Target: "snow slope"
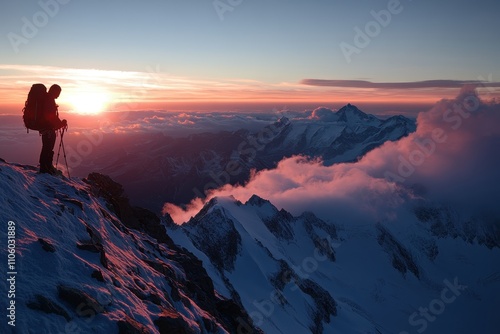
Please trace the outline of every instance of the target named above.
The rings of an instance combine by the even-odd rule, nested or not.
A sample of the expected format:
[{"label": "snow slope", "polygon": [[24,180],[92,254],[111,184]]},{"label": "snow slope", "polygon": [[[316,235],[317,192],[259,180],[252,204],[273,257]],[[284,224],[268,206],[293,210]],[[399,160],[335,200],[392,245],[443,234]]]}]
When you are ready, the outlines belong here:
[{"label": "snow slope", "polygon": [[169,233],[173,238],[200,258],[219,291],[226,296],[239,299],[254,321],[266,333],[460,333],[497,333],[500,326],[500,320],[495,314],[500,302],[500,235],[497,230],[482,229],[483,221],[476,229],[462,225],[468,218],[455,215],[454,228],[447,227],[444,234],[439,222],[449,215],[450,208],[441,208],[421,202],[407,206],[395,222],[374,221],[370,223],[344,222],[324,222],[308,212],[296,217],[283,210],[279,210],[266,200],[253,196],[244,204],[230,197],[211,199],[194,219]]},{"label": "snow slope", "polygon": [[[37,173],[34,167],[10,164],[0,160],[1,241],[2,277],[0,286],[3,315],[0,324],[0,333],[234,333],[246,317],[237,304],[218,295],[199,260],[173,244],[159,220],[145,210],[129,207],[127,199],[122,196],[123,189],[108,178],[98,174],[91,175],[85,180],[69,180]],[[15,257],[8,272],[15,272],[13,281],[7,284],[7,242],[10,230],[14,243]],[[6,317],[10,300],[14,302],[15,309],[12,320]],[[246,327],[253,331],[249,321],[245,320]],[[14,294],[9,298],[8,289]]]}]

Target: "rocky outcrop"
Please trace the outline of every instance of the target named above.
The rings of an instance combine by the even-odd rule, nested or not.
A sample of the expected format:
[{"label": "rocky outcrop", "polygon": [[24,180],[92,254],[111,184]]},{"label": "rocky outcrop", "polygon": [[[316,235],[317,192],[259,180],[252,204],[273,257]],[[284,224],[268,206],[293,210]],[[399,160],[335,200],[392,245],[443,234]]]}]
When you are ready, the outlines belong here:
[{"label": "rocky outcrop", "polygon": [[215,198],[206,205],[202,211],[184,226],[185,230],[191,239],[210,259],[215,266],[220,270],[225,270],[230,271],[234,269],[234,263],[241,247],[241,236],[237,231],[231,218],[226,213],[223,208],[214,207],[217,203]]},{"label": "rocky outcrop", "polygon": [[404,275],[409,271],[414,274],[418,278],[420,278],[420,272],[418,267],[416,263],[413,258],[412,254],[399,242],[393,236],[382,224],[378,223],[376,227],[378,231],[378,235],[377,240],[379,244],[391,258],[392,266]]},{"label": "rocky outcrop", "polygon": [[451,208],[445,205],[424,203],[414,208],[414,213],[418,220],[422,223],[430,230],[432,234],[440,238],[459,238],[469,243],[476,243],[484,245],[490,249],[495,248],[500,248],[500,223],[496,217],[487,215],[487,213],[480,217],[474,216],[464,219],[464,217]]}]

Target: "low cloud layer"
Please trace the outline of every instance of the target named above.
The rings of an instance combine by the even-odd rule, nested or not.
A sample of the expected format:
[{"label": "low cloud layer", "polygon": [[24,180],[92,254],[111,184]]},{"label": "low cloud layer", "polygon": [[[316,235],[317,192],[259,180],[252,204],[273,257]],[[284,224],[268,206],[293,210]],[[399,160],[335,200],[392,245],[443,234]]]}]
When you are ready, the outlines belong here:
[{"label": "low cloud layer", "polygon": [[112,118],[101,124],[101,129],[105,132],[114,133],[153,132],[160,132],[168,136],[186,136],[195,133],[229,131],[236,131],[242,129],[253,131],[258,130],[276,120],[280,116],[275,113],[264,114],[254,113],[240,113],[212,112],[194,113],[151,111],[139,111],[137,112],[127,112],[113,113]]},{"label": "low cloud layer", "polygon": [[[500,158],[497,153],[500,142],[500,103],[482,101],[473,88],[464,88],[455,99],[439,101],[431,110],[418,114],[416,132],[396,142],[389,142],[370,152],[356,163],[325,166],[318,160],[312,160],[302,157],[294,157],[282,160],[276,169],[257,172],[245,186],[226,186],[213,192],[211,196],[232,196],[241,201],[245,201],[253,194],[269,199],[272,203],[295,214],[311,210],[324,219],[346,222],[353,221],[363,222],[384,219],[394,219],[403,204],[420,197],[430,200],[457,205],[474,213],[498,213],[496,199],[500,197],[500,172]],[[177,223],[182,223],[198,212],[204,202],[196,198],[186,210],[167,203],[164,209],[171,214]]]},{"label": "low cloud layer", "polygon": [[311,119],[325,121],[323,122],[337,121],[338,119],[334,111],[328,108],[323,107],[319,107],[312,111],[311,115],[308,117]]}]

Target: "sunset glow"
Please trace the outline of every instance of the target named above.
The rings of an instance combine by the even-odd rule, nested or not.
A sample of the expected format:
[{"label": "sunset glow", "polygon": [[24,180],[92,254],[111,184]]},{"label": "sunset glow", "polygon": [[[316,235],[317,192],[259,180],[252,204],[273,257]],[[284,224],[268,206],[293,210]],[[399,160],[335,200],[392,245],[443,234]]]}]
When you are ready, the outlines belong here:
[{"label": "sunset glow", "polygon": [[70,3],[56,1],[52,9],[35,1],[21,6],[15,1],[5,6],[0,26],[4,37],[0,42],[3,53],[0,68],[0,114],[19,113],[32,83],[59,84],[63,89],[59,102],[61,111],[82,114],[98,114],[103,111],[149,110],[153,109],[193,111],[236,111],[229,106],[262,103],[277,108],[286,106],[324,104],[340,108],[344,103],[413,104],[432,104],[443,98],[453,98],[462,84],[470,82],[491,83],[491,87],[480,84],[479,91],[486,99],[500,97],[498,63],[500,47],[496,42],[499,23],[493,2],[482,5],[474,3],[396,1],[360,2],[324,1],[268,4],[260,1],[234,6],[241,1],[230,1],[226,7],[218,1],[197,4],[182,1],[174,4],[158,1],[150,3],[132,2],[126,6],[118,6],[112,2]]},{"label": "sunset glow", "polygon": [[[2,96],[0,102],[0,113],[15,113],[23,103],[32,83],[41,82],[49,86],[56,82],[64,88],[58,102],[60,110],[73,113],[94,115],[106,111],[124,111],[152,109],[194,111],[234,111],[257,104],[266,105],[268,109],[290,107],[309,104],[312,108],[326,104],[339,107],[347,103],[394,104],[431,104],[443,98],[451,98],[456,95],[457,87],[418,87],[406,88],[403,82],[400,89],[395,82],[390,89],[383,88],[387,83],[374,84],[369,88],[362,85],[358,88],[349,83],[348,87],[321,85],[313,85],[302,82],[267,83],[254,80],[221,79],[217,80],[199,79],[176,76],[161,72],[161,68],[147,69],[143,72],[133,72],[67,68],[47,66],[15,65],[0,65],[0,72],[8,74],[0,78],[0,87],[9,87],[10,94]],[[483,83],[477,87],[485,98],[489,99],[500,96],[499,84],[492,81],[492,77],[485,78],[477,77]],[[16,108],[6,108],[7,104]]]},{"label": "sunset glow", "polygon": [[110,95],[105,92],[101,91],[93,90],[94,91],[71,92],[67,94],[64,98],[61,98],[61,102],[65,103],[69,105],[70,111],[86,115],[93,115],[98,114],[106,110],[108,106],[111,101]]}]

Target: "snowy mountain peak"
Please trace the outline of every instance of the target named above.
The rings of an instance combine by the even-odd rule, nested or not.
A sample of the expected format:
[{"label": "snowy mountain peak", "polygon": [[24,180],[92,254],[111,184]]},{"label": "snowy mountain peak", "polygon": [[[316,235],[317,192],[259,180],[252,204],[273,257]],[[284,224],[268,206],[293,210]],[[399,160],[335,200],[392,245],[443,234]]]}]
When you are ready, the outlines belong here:
[{"label": "snowy mountain peak", "polygon": [[366,114],[355,106],[349,103],[337,111],[336,114],[338,118],[338,121],[342,122],[351,123],[372,123],[376,125],[380,124],[380,120],[374,116]]},{"label": "snowy mountain peak", "polygon": [[270,201],[264,199],[254,194],[250,198],[245,204],[246,205],[250,205],[254,206],[261,207],[267,204],[271,204]]},{"label": "snowy mountain peak", "polygon": [[224,209],[222,204],[227,202],[236,204],[237,206],[242,204],[232,196],[228,196],[226,197],[212,197],[209,201],[205,203],[201,210],[193,217],[191,219],[188,223],[195,224],[203,219],[207,215],[208,215],[214,211],[219,211]]},{"label": "snowy mountain peak", "polygon": [[201,258],[220,292],[237,300],[241,300],[243,306],[255,315],[261,302],[272,307],[273,315],[257,321],[256,325],[267,333],[286,332],[322,333],[324,328],[337,314],[337,304],[331,292],[324,289],[318,278],[304,274],[302,266],[316,266],[318,260],[325,263],[335,262],[334,237],[335,227],[322,221],[311,213],[307,213],[299,217],[295,217],[284,209],[279,210],[268,201],[254,194],[245,204],[239,205],[234,201],[220,201],[199,221],[191,221],[175,231],[170,231],[176,240],[183,240],[182,245]]},{"label": "snowy mountain peak", "polygon": [[233,271],[235,262],[241,248],[241,237],[236,228],[235,222],[224,207],[219,206],[215,206],[208,212],[204,216],[198,215],[182,227],[194,243],[198,244],[200,249],[206,254],[215,267],[219,270]]},{"label": "snowy mountain peak", "polygon": [[386,125],[390,123],[395,125],[399,125],[407,127],[411,127],[415,132],[416,128],[415,122],[401,115],[396,115],[390,117],[385,120],[384,121],[384,125]]},{"label": "snowy mountain peak", "polygon": [[284,116],[280,117],[276,123],[277,123],[281,125],[285,125],[289,123],[290,123],[290,119],[288,117]]}]

